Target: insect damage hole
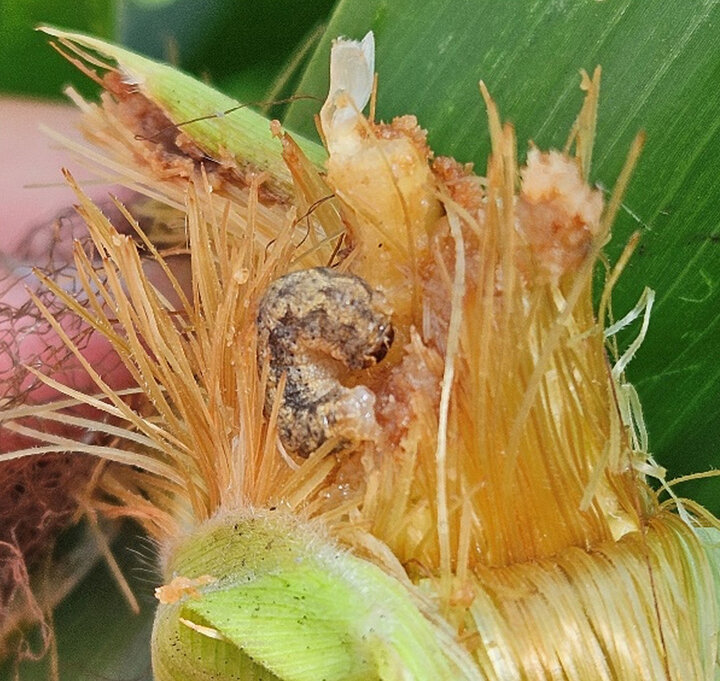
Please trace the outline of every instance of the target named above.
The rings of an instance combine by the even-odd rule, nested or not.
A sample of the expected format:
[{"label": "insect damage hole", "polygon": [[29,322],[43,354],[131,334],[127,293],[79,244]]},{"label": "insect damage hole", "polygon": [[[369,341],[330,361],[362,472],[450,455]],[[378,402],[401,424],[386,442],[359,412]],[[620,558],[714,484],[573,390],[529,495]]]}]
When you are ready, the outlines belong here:
[{"label": "insect damage hole", "polygon": [[265,414],[271,413],[282,377],[286,377],[278,414],[278,429],[281,442],[287,450],[306,457],[330,438],[338,438],[338,449],[345,449],[361,441],[375,439],[379,433],[374,410],[375,394],[365,386],[346,387],[340,381],[343,366],[350,370],[370,368],[384,358],[393,341],[390,307],[382,293],[374,290],[360,277],[320,267],[289,273],[272,283],[260,302],[258,316],[258,365],[262,368],[268,362],[269,372],[265,397]]}]

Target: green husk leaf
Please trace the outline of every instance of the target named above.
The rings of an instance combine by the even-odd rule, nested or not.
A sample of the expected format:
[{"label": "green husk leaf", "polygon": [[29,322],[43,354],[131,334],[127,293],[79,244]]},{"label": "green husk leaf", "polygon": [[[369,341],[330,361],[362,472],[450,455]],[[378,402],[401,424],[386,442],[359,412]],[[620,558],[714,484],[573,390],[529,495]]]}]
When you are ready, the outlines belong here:
[{"label": "green husk leaf", "polygon": [[153,630],[153,680],[158,681],[167,681],[204,679],[213,680],[227,678],[236,681],[274,681],[278,678],[261,665],[256,663],[240,648],[228,639],[209,636],[199,632],[190,626],[192,620],[197,618],[185,608],[160,606],[163,611],[163,618],[157,618]]},{"label": "green husk leaf", "polygon": [[[178,126],[211,158],[219,160],[232,156],[241,168],[251,167],[269,174],[268,186],[288,196],[292,190],[291,176],[281,156],[281,144],[271,133],[268,119],[217,90],[168,65],[148,59],[123,48],[87,35],[65,31],[44,25],[41,30],[63,42],[90,50],[104,59],[116,62],[124,82],[134,86],[151,101],[162,109],[172,123]],[[326,156],[324,148],[299,136],[295,141],[313,163],[322,164]]]},{"label": "green husk leaf", "polygon": [[413,678],[418,681],[453,677],[458,673],[448,644],[421,612],[405,586],[370,563],[351,555],[295,521],[270,515],[215,522],[182,544],[170,562],[168,573],[194,578],[210,573],[217,580],[199,589],[200,598],[189,597],[159,609],[154,639],[155,657],[163,660],[158,679],[172,678],[171,669],[187,678],[194,678],[197,654],[185,655],[193,658],[193,668],[183,666],[183,660],[171,660],[177,649],[167,643],[182,635],[168,632],[169,620],[207,640],[193,644],[192,650],[204,645],[202,659],[213,665],[219,654],[208,649],[218,644],[224,651],[230,641],[249,658],[239,664],[241,678],[246,667],[256,664],[287,681],[389,679]]}]

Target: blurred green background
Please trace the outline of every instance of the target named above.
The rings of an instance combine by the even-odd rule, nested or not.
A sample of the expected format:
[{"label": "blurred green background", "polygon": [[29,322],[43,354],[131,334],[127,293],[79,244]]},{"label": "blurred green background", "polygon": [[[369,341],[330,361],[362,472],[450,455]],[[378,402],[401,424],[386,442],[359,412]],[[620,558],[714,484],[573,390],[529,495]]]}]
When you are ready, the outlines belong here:
[{"label": "blurred green background", "polygon": [[[4,0],[0,7],[0,92],[54,98],[62,98],[62,86],[71,82],[86,92],[91,90],[71,64],[59,58],[47,45],[46,37],[34,31],[33,26],[45,23],[85,32],[117,42],[153,58],[170,62],[187,71],[218,86],[223,91],[243,99],[261,100],[287,67],[296,75],[301,72],[303,54],[309,54],[313,38],[317,41],[334,3],[330,0],[237,1],[225,0],[76,0],[69,2],[54,0]],[[284,91],[292,91],[293,81],[290,76]]]},{"label": "blurred green background", "polygon": [[[613,295],[616,317],[631,309],[647,284],[658,292],[647,339],[627,371],[639,391],[649,431],[651,452],[669,469],[669,477],[716,468],[720,462],[720,33],[720,0],[688,0],[682,3],[644,3],[631,0],[513,0],[502,4],[488,0],[434,0],[420,4],[413,0],[323,1],[277,0],[75,1],[4,0],[0,6],[0,93],[59,98],[63,85],[70,82],[87,94],[93,90],[82,76],[55,53],[32,27],[42,22],[93,33],[159,59],[168,60],[243,101],[260,102],[297,93],[323,98],[326,89],[330,39],[341,34],[358,39],[371,28],[376,32],[380,118],[416,112],[436,152],[475,162],[481,174],[488,149],[488,133],[477,81],[484,78],[505,119],[515,123],[521,155],[529,138],[542,147],[562,145],[581,102],[578,70],[603,65],[603,81],[592,180],[610,190],[634,135],[643,128],[648,139],[607,251],[613,261],[635,229],[642,231],[642,242]],[[102,594],[96,604],[83,589],[57,612],[64,679],[149,679],[146,652],[147,622],[131,618],[100,565],[87,582],[90,593]],[[313,115],[320,105],[314,100],[271,109],[292,129],[314,136]],[[712,479],[677,487],[678,494],[695,497],[716,513],[720,512],[720,481]],[[151,579],[141,580],[139,589],[152,610]],[[43,678],[39,667],[23,670],[23,678]],[[119,550],[132,575],[134,563],[124,545]],[[637,325],[620,337],[626,345],[637,331]]]}]

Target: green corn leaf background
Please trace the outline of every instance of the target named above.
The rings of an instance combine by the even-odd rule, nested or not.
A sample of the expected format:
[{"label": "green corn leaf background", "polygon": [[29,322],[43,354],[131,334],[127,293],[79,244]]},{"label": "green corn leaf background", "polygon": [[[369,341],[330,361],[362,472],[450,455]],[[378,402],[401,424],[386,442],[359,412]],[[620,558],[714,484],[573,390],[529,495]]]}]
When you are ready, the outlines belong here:
[{"label": "green corn leaf background", "polygon": [[[474,163],[482,173],[489,144],[485,113],[476,83],[483,78],[505,118],[515,124],[521,153],[530,139],[541,147],[562,146],[581,101],[578,70],[603,65],[603,78],[592,181],[610,190],[636,132],[645,130],[647,141],[607,252],[614,261],[633,230],[642,232],[641,244],[622,276],[613,298],[617,317],[632,308],[647,284],[658,292],[647,338],[627,371],[643,403],[652,452],[672,476],[711,469],[720,463],[720,44],[720,0],[649,3],[638,0],[508,0],[435,0],[423,4],[410,0],[341,0],[332,10],[330,3],[264,2],[208,3],[195,37],[178,28],[187,24],[188,2],[122,3],[82,25],[50,13],[55,3],[4,2],[0,8],[0,38],[43,20],[120,39],[131,48],[159,57],[168,56],[167,41],[133,31],[161,11],[170,37],[175,36],[180,65],[197,75],[207,73],[233,96],[256,100],[292,92],[325,96],[330,38],[341,35],[360,39],[369,28],[375,30],[379,81],[378,116],[386,119],[405,112],[417,114],[436,152]],[[139,618],[131,617],[102,565],[56,613],[62,679],[149,679],[149,625],[153,603],[150,576],[136,583],[147,612]],[[57,92],[63,81],[82,82],[32,33],[30,70],[41,70],[34,93]],[[314,135],[313,115],[320,103],[301,101],[288,107],[284,123],[296,131]],[[712,479],[679,487],[678,492],[698,499],[716,513],[720,512],[720,481]],[[19,92],[10,74],[12,51],[0,46],[0,89]],[[21,679],[47,678],[43,664],[23,666]],[[131,574],[138,566],[123,547],[119,552]],[[35,4],[35,14],[20,17],[18,7]],[[285,73],[284,88],[273,88],[273,79]],[[303,49],[311,55],[300,77]],[[626,344],[638,330],[633,328],[622,339]],[[324,34],[313,28],[327,20]]]}]

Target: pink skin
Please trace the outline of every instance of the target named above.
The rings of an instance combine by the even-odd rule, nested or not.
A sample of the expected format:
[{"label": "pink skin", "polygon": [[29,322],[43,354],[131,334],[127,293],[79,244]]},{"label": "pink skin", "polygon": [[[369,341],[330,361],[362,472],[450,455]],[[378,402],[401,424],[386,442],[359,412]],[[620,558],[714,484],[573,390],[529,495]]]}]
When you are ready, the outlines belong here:
[{"label": "pink skin", "polygon": [[[51,367],[53,378],[80,390],[97,392],[95,385],[75,357],[69,355],[55,332],[35,317],[28,290],[42,291],[42,285],[32,273],[32,267],[46,265],[51,244],[55,263],[71,263],[72,239],[84,234],[83,224],[72,208],[77,198],[63,180],[60,169],[66,166],[80,182],[90,177],[90,173],[38,130],[40,124],[81,139],[76,129],[80,112],[68,106],[24,100],[0,99],[0,157],[3,161],[0,172],[0,350],[0,400],[16,394],[19,388],[8,379],[17,375],[17,364],[30,363],[39,369]],[[130,376],[104,339],[93,333],[83,342],[83,354],[112,387],[121,388],[131,384]],[[59,397],[58,393],[27,376],[20,388],[26,402],[43,402]],[[108,194],[113,193],[123,200],[131,197],[128,192],[117,187],[90,185],[85,190],[117,224],[108,205]],[[15,450],[24,439],[0,430],[0,453]],[[78,333],[77,319],[66,313],[57,317],[73,337]],[[66,277],[57,280],[64,286],[73,287],[72,268],[68,268]],[[30,314],[8,319],[8,308],[27,310]],[[54,227],[59,216],[63,216],[59,240]]]},{"label": "pink skin", "polygon": [[[50,223],[61,212],[74,203],[73,191],[63,183],[60,168],[70,163],[67,152],[57,148],[38,128],[42,124],[79,139],[79,133],[73,134],[79,118],[78,112],[70,106],[28,100],[0,99],[0,157],[3,161],[0,177],[0,196],[2,200],[2,214],[0,218],[0,249],[7,254],[15,253],[36,226]],[[74,163],[74,169],[80,179],[87,174]],[[28,188],[27,185],[49,184],[43,188]]]},{"label": "pink skin", "polygon": [[[92,331],[56,300],[32,269],[51,270],[51,280],[70,292],[81,290],[72,259],[73,240],[87,238],[87,228],[72,207],[78,199],[62,178],[61,168],[66,167],[114,225],[126,232],[130,227],[107,196],[112,193],[132,209],[133,193],[116,186],[88,184],[92,174],[62,149],[57,149],[38,128],[41,123],[68,136],[80,137],[76,129],[80,114],[69,106],[0,98],[0,313],[0,405],[41,404],[66,396],[41,382],[24,368],[29,365],[65,385],[91,395],[100,391],[80,362],[66,347],[56,331],[40,314],[30,294],[35,293],[48,305],[61,328],[77,342],[85,359],[110,387],[119,389],[133,385],[131,375],[102,335]],[[0,551],[23,557],[29,570],[52,545],[59,532],[77,517],[77,495],[91,478],[94,459],[59,451],[46,457],[30,456],[0,462]],[[27,576],[22,561],[5,559],[0,554],[0,614],[13,599],[15,592],[26,588]],[[95,442],[94,435],[65,423],[25,417],[18,425],[78,441]],[[3,427],[0,421],[0,456],[42,445],[35,439]],[[170,301],[178,301],[157,263],[147,262],[144,271]],[[188,258],[174,257],[167,262],[187,292],[189,288]],[[72,408],[73,415],[96,420],[106,417],[87,405]],[[0,615],[0,646],[3,629]]]}]

